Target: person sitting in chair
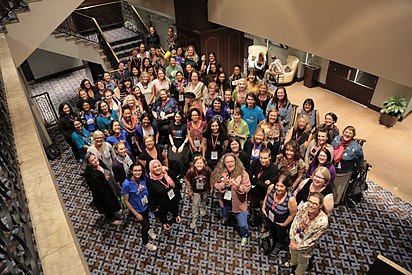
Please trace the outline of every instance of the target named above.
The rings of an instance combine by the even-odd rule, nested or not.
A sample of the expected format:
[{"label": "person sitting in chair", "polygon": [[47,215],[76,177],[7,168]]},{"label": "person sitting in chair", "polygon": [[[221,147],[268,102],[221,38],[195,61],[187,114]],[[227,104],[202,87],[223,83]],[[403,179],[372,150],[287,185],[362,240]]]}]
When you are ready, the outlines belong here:
[{"label": "person sitting in chair", "polygon": [[278,76],[282,74],[284,74],[284,69],[283,69],[281,60],[275,56],[272,55],[271,57],[273,61],[270,65],[268,70],[265,71],[265,73],[264,78],[269,81],[271,78],[271,77],[275,78],[276,82],[278,82]]}]

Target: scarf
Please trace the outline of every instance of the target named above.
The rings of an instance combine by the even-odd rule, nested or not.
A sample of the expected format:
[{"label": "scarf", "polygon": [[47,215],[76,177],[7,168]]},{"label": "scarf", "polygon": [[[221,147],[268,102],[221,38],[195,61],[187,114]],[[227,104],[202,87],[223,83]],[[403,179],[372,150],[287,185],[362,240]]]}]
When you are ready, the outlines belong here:
[{"label": "scarf", "polygon": [[150,161],[149,166],[149,176],[152,180],[161,181],[163,178],[167,180],[166,181],[168,185],[168,187],[170,187],[174,188],[175,185],[173,181],[169,176],[167,173],[166,169],[163,165],[162,167],[162,171],[160,175],[155,175],[153,172],[153,168],[154,166],[157,162],[161,164],[162,163],[158,160],[154,159],[155,160]]},{"label": "scarf", "polygon": [[134,133],[136,127],[138,123],[137,118],[137,116],[133,115],[131,117],[131,124],[127,123],[123,116],[122,121],[124,128],[128,133]]},{"label": "scarf", "polygon": [[352,142],[352,140],[346,141],[345,141],[343,137],[341,137],[341,141],[338,147],[334,148],[334,159],[336,163],[339,163],[341,160],[344,153],[345,148]]},{"label": "scarf", "polygon": [[121,158],[120,156],[116,156],[116,160],[120,162],[123,166],[125,172],[129,171],[129,167],[133,164],[133,162],[130,157],[129,157],[127,153],[125,157],[126,158]]}]

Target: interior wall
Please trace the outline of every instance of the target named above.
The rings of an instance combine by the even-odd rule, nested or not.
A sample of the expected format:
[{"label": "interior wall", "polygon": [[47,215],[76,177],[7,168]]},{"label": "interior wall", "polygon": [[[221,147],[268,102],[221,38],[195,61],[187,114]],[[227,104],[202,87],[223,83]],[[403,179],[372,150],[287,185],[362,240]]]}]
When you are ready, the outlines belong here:
[{"label": "interior wall", "polygon": [[[67,70],[74,68],[83,66],[82,60],[73,58],[58,54],[38,49],[37,48],[30,56],[27,60],[34,75],[35,79],[38,79],[49,75]],[[47,60],[47,62],[44,61]]]},{"label": "interior wall", "polygon": [[[229,0],[208,0],[208,11],[209,21],[236,29],[265,38],[338,62],[407,86],[412,87],[412,56],[409,51],[412,44],[412,1],[408,0],[389,1],[383,0],[368,0],[360,1],[352,0],[336,2],[331,2],[327,0],[301,1],[266,0],[255,0],[252,5],[248,2],[235,5]],[[255,14],[258,6],[259,16]]]},{"label": "interior wall", "polygon": [[409,103],[406,113],[408,113],[412,111],[412,88],[410,87],[405,86],[383,78],[379,78],[375,90],[374,94],[371,100],[371,104],[375,105],[376,106],[381,107],[382,103],[391,96],[394,95],[401,95],[405,97]]},{"label": "interior wall", "polygon": [[127,2],[137,7],[144,9],[153,13],[173,19],[175,18],[174,4],[174,0],[127,0]]}]

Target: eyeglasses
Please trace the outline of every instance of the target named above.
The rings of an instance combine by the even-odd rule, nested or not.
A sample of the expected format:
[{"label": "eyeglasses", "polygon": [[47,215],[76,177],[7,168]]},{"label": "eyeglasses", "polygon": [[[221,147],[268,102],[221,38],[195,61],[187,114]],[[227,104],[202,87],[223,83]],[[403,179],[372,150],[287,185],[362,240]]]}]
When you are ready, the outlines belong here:
[{"label": "eyeglasses", "polygon": [[313,175],[313,180],[320,181],[325,181],[325,178],[317,176],[318,175]]},{"label": "eyeglasses", "polygon": [[318,205],[319,207],[319,203],[308,200],[308,204],[310,204],[317,207]]}]

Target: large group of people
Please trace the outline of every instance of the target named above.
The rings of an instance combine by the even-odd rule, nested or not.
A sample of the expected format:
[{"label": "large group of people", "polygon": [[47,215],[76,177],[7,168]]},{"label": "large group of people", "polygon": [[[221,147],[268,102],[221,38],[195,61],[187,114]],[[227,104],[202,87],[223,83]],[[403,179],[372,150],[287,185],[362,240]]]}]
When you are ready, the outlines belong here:
[{"label": "large group of people", "polygon": [[[107,73],[93,85],[87,78],[81,82],[76,107],[63,102],[59,109],[59,128],[77,160],[86,163],[85,179],[93,198],[93,205],[114,225],[122,223],[119,211],[123,209],[141,223],[143,245],[152,252],[158,248],[150,240],[157,239],[150,227],[150,210],[161,221],[163,231],[172,230],[172,223],[181,223],[180,208],[182,194],[187,193],[191,206],[190,229],[196,229],[202,216],[208,215],[206,204],[210,203],[209,197],[217,196],[221,210],[222,225],[238,224],[241,247],[247,246],[250,227],[255,227],[262,232],[269,231],[273,238],[272,254],[290,248],[291,260],[283,265],[302,275],[308,265],[311,252],[317,240],[327,227],[335,203],[333,194],[334,180],[338,173],[350,173],[363,166],[363,148],[354,140],[356,129],[348,125],[341,134],[335,124],[338,117],[332,112],[325,114],[323,123],[312,99],[305,100],[296,118],[285,87],[279,85],[273,91],[264,78],[266,57],[261,56],[259,68],[249,68],[246,75],[241,74],[241,66],[235,65],[231,73],[225,72],[215,53],[199,56],[191,44],[184,48],[178,45],[172,27],[168,33],[168,48],[165,54],[160,49],[160,39],[152,26],[146,43],[133,50],[130,59],[119,63],[118,70],[114,74]],[[269,67],[279,73],[279,58]]]}]

